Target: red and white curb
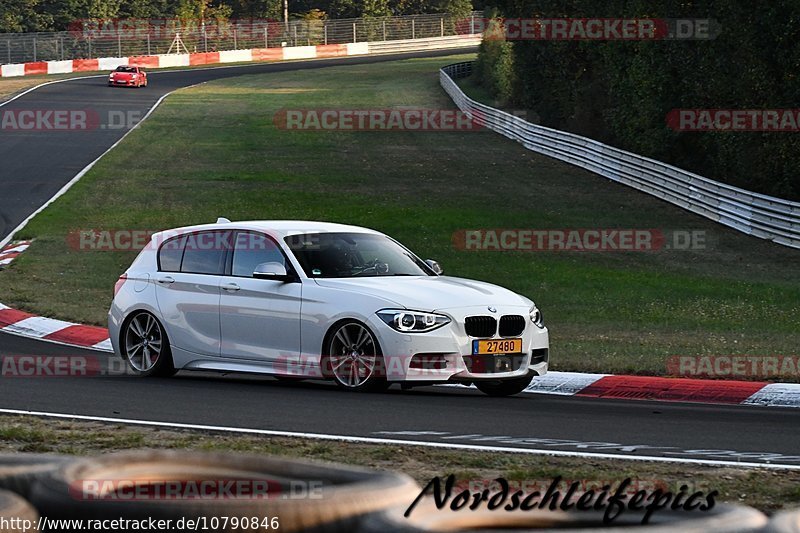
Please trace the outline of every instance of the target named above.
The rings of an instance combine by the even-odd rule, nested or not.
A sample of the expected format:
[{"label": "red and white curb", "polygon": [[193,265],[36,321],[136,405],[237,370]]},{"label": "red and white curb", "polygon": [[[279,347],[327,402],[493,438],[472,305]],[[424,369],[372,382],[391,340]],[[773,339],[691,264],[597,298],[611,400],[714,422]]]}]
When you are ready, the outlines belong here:
[{"label": "red and white curb", "polygon": [[569,372],[549,372],[544,376],[536,378],[525,392],[612,399],[644,400],[717,404],[752,405],[775,407],[800,407],[800,383],[778,383],[641,376],[573,373]]},{"label": "red and white curb", "polygon": [[10,308],[0,303],[0,332],[67,345],[103,351],[111,352],[112,349],[107,329],[102,327],[81,325],[59,320],[38,316]]},{"label": "red and white curb", "polygon": [[30,241],[19,241],[11,244],[1,249],[0,250],[0,268],[7,266],[17,257],[30,246]]},{"label": "red and white curb", "polygon": [[[81,325],[55,319],[38,316],[11,308],[0,303],[0,332],[67,345],[103,351],[111,352],[112,348],[107,329],[102,327]],[[0,249],[0,266],[4,266],[9,264],[30,246],[30,241],[19,241]]]}]

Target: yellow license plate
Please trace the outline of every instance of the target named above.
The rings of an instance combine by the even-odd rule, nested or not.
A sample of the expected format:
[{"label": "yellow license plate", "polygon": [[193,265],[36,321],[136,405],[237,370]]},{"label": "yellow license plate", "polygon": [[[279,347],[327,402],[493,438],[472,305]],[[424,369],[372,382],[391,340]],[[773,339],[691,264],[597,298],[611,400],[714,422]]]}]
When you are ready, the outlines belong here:
[{"label": "yellow license plate", "polygon": [[522,353],[522,339],[517,338],[515,339],[485,340],[477,340],[473,341],[473,355],[484,355],[505,354]]}]

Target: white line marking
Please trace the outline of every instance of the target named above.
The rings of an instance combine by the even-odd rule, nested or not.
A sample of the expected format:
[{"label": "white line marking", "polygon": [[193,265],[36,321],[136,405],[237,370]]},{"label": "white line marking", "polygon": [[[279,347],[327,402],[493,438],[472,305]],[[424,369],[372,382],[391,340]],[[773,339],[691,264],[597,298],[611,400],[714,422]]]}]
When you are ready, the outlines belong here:
[{"label": "white line marking", "polygon": [[162,95],[148,111],[142,119],[138,122],[110,147],[98,157],[79,172],[52,197],[24,220],[13,230],[9,233],[7,237],[0,242],[0,249],[14,239],[14,235],[24,228],[27,224],[31,220],[64,194],[88,172],[98,162],[122,142],[125,138],[139,127],[148,118],[167,96],[178,90],[192,87],[195,85],[185,86]]},{"label": "white line marking", "polygon": [[114,423],[170,428],[283,437],[290,437],[372,444],[385,444],[419,446],[436,448],[553,456],[627,460],[649,462],[676,463],[712,466],[724,466],[740,468],[756,468],[800,470],[800,465],[748,462],[743,462],[650,456],[582,452],[489,446],[393,439],[272,430],[166,422],[69,414],[7,409],[0,409],[0,414],[20,415]]}]

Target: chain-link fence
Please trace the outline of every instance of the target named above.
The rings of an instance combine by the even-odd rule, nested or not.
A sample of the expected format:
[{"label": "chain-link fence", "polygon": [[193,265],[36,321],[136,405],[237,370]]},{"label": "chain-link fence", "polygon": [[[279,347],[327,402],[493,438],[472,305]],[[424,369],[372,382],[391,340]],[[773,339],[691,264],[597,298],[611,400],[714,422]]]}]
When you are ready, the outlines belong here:
[{"label": "chain-link fence", "polygon": [[75,21],[69,31],[30,33],[0,33],[0,64],[106,57],[122,57],[176,53],[210,52],[228,50],[313,45],[424,38],[473,33],[473,28],[480,28],[480,11],[460,20],[447,15],[414,15],[395,17],[324,20],[292,20],[287,23],[260,19],[243,19],[221,22],[209,20],[201,21],[189,21],[174,19],[124,19]]}]

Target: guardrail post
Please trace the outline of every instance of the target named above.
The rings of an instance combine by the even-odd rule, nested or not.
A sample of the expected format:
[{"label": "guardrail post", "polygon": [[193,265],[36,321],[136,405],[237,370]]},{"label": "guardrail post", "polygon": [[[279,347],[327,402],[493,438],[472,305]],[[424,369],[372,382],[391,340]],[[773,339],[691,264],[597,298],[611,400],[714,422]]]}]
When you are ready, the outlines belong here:
[{"label": "guardrail post", "polygon": [[268,43],[268,27],[265,26],[264,31],[264,46],[265,48],[269,48]]},{"label": "guardrail post", "polygon": [[121,35],[118,29],[117,33],[118,47],[118,56],[116,57],[122,57],[121,46]]},{"label": "guardrail post", "polygon": [[440,36],[443,37],[444,37],[444,17],[440,18]]},{"label": "guardrail post", "polygon": [[357,41],[357,35],[356,22],[353,22],[352,25],[353,39],[353,43],[356,43]]},{"label": "guardrail post", "polygon": [[382,22],[383,37],[383,41],[386,41],[387,39],[386,26],[386,22],[385,18]]},{"label": "guardrail post", "polygon": [[237,31],[236,25],[235,27],[234,25],[233,32],[234,46],[234,50],[238,50]]},{"label": "guardrail post", "polygon": [[149,32],[148,30],[147,36],[147,40],[146,38],[147,44],[147,54],[148,56],[152,55],[151,52],[151,45]]},{"label": "guardrail post", "polygon": [[208,43],[207,30],[204,24],[203,23],[203,27],[204,47],[204,52],[208,53]]},{"label": "guardrail post", "polygon": [[63,35],[60,39],[60,46],[61,52],[60,59],[63,61],[65,59],[64,40]]},{"label": "guardrail post", "polygon": [[328,42],[327,23],[323,23],[323,24],[324,44],[327,45],[328,43]]},{"label": "guardrail post", "polygon": [[471,16],[470,29],[470,35],[474,35],[475,33],[475,17],[474,12]]},{"label": "guardrail post", "polygon": [[293,25],[292,23],[293,41],[294,46],[297,46],[297,25],[295,22]]},{"label": "guardrail post", "polygon": [[90,36],[88,39],[87,37],[88,49],[88,58],[91,59],[92,57],[92,44]]},{"label": "guardrail post", "polygon": [[35,36],[34,35],[33,42],[33,61],[36,62],[37,60],[37,40]]},{"label": "guardrail post", "polygon": [[416,19],[412,18],[412,39],[414,39],[416,38],[415,33],[415,20]]},{"label": "guardrail post", "polygon": [[8,63],[11,64],[11,39],[7,40],[7,45],[8,59]]}]

